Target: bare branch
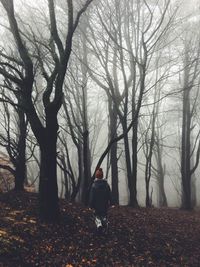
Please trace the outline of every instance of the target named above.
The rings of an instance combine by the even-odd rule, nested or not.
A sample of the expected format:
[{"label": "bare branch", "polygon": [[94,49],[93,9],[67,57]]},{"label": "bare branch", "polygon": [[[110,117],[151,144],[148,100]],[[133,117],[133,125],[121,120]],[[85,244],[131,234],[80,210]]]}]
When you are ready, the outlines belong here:
[{"label": "bare branch", "polygon": [[48,0],[49,8],[50,19],[51,25],[51,34],[52,38],[55,42],[57,46],[61,57],[63,56],[64,52],[64,50],[62,42],[58,34],[56,19],[55,12],[54,0]]}]

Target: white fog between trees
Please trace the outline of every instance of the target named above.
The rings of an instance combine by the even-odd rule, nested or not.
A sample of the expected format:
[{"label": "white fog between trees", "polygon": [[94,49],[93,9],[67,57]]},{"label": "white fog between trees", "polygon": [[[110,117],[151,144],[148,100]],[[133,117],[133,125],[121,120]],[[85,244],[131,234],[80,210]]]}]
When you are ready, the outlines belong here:
[{"label": "white fog between trees", "polygon": [[[45,211],[45,205],[54,205],[58,196],[70,200],[85,202],[95,168],[101,164],[105,176],[112,188],[113,200],[115,204],[128,204],[132,206],[181,207],[187,209],[192,209],[200,204],[199,186],[200,124],[200,5],[198,1],[152,0],[95,0],[91,1],[81,0],[73,1],[58,0],[24,1],[0,0],[1,17],[0,22],[0,115],[1,184],[5,191],[13,187],[17,190],[22,190],[26,185],[40,192],[41,213]],[[44,194],[53,196],[49,204],[47,199],[43,198]],[[14,185],[10,182],[9,173],[13,176]]]}]

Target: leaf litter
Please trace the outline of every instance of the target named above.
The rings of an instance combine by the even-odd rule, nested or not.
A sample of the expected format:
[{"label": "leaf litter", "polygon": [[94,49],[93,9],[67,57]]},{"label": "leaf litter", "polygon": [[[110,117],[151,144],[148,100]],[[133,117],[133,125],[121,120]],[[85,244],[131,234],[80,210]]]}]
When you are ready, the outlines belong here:
[{"label": "leaf litter", "polygon": [[115,207],[110,209],[109,214],[109,234],[102,236],[96,235],[92,213],[88,208],[76,203],[70,203],[64,200],[60,200],[61,214],[60,222],[57,224],[47,224],[39,220],[37,212],[38,208],[37,194],[26,192],[22,193],[11,192],[0,195],[0,266],[59,266],[63,267],[112,266],[116,267],[123,266],[200,266],[200,211],[188,212],[176,209],[158,209],[154,208],[148,209],[143,208],[135,209],[128,207]]}]

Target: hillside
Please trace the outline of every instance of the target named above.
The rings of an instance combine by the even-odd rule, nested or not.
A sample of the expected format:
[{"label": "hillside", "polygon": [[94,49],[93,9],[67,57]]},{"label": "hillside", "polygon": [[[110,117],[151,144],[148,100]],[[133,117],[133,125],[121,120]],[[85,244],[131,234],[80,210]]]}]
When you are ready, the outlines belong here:
[{"label": "hillside", "polygon": [[200,212],[187,212],[171,209],[134,209],[127,207],[116,207],[111,209],[109,213],[110,223],[109,233],[107,236],[97,237],[94,233],[95,228],[93,223],[91,211],[77,204],[71,204],[61,200],[61,205],[62,217],[60,223],[56,225],[47,225],[37,220],[37,194],[29,193],[17,194],[13,192],[0,194],[0,266],[66,266],[70,267],[75,266],[143,266],[200,266]]}]

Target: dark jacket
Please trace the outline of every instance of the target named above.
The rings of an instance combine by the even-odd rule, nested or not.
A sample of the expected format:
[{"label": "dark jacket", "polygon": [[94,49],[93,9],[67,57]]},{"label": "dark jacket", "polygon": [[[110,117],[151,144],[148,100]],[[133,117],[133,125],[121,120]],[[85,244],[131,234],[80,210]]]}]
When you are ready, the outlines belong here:
[{"label": "dark jacket", "polygon": [[110,187],[105,179],[96,179],[93,183],[90,191],[89,200],[89,207],[95,209],[95,212],[97,215],[104,216],[108,213],[107,212],[109,205],[111,205],[111,192]]}]

